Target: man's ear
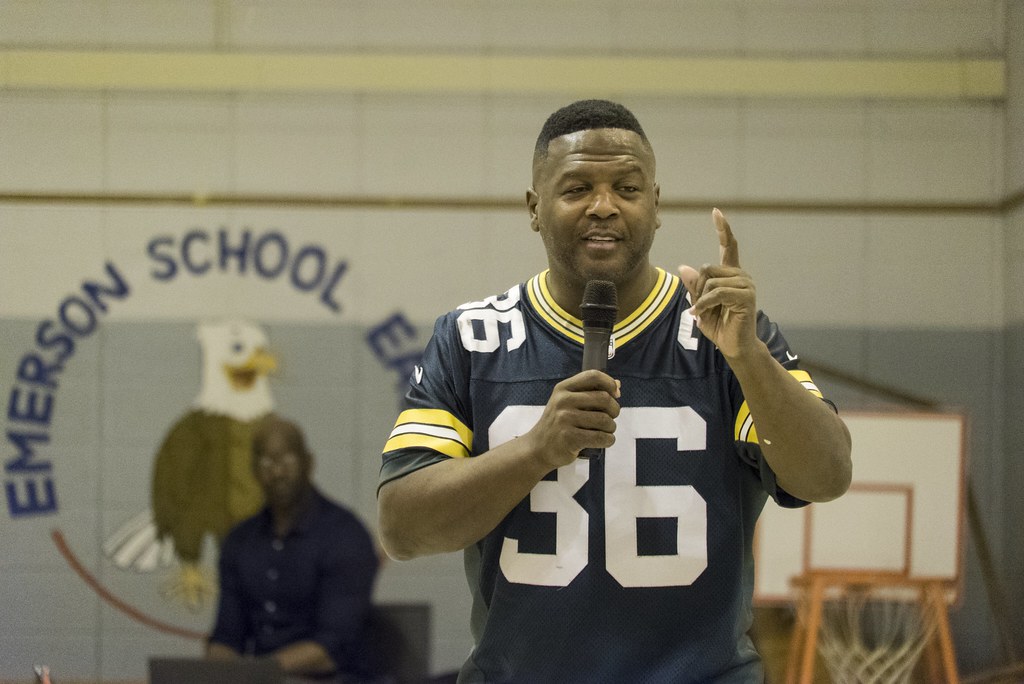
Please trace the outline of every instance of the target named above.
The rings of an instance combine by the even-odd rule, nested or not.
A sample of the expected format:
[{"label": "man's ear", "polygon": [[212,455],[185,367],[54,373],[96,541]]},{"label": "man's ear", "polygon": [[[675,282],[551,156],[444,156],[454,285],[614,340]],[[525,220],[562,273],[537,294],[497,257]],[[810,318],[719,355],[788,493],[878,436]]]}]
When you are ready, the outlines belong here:
[{"label": "man's ear", "polygon": [[539,232],[539,221],[537,213],[537,209],[539,201],[539,196],[533,188],[528,188],[526,192],[526,202],[530,217],[530,223],[531,229],[535,232]]},{"label": "man's ear", "polygon": [[306,456],[306,467],[307,481],[312,482],[313,478],[313,474],[315,470],[315,460],[314,456],[312,452],[308,452]]},{"label": "man's ear", "polygon": [[656,229],[661,227],[660,206],[660,185],[655,182],[654,189],[654,198],[655,220],[655,225]]}]

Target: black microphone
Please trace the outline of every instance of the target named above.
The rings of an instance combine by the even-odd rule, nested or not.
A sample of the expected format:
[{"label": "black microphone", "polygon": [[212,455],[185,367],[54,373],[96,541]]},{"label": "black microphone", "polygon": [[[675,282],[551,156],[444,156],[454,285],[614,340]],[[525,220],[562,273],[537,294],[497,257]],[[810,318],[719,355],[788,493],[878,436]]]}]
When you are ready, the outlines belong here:
[{"label": "black microphone", "polygon": [[[608,359],[610,338],[617,316],[617,294],[615,284],[609,281],[593,280],[587,282],[581,306],[584,337],[582,370],[594,369],[605,371]],[[605,449],[596,448],[585,448],[579,452],[579,458],[599,458]]]}]

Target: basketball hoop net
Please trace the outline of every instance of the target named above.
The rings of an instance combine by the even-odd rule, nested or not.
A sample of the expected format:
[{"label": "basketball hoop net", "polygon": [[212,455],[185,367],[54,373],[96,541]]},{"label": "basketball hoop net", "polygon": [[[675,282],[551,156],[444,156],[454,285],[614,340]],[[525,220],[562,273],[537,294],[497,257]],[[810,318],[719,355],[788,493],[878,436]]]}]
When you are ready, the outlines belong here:
[{"label": "basketball hoop net", "polygon": [[823,605],[821,628],[818,638],[818,649],[834,684],[906,684],[910,682],[913,671],[935,629],[935,621],[931,619],[926,606],[918,602],[874,594],[868,587],[854,587],[841,596],[826,601]]},{"label": "basketball hoop net", "polygon": [[788,684],[812,684],[815,654],[820,655],[834,684],[908,684],[922,653],[928,654],[929,682],[959,683],[948,619],[946,589],[941,581],[909,578],[889,574],[813,571],[793,580],[797,598],[798,620],[790,646],[786,680]]}]

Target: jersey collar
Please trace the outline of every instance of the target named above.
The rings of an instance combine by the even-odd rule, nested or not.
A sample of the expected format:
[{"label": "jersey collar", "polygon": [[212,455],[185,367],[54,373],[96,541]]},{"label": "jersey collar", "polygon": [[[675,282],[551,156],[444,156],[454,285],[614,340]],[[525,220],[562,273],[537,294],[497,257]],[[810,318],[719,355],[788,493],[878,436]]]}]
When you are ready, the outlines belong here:
[{"label": "jersey collar", "polygon": [[[670,302],[680,283],[678,276],[672,275],[656,266],[658,276],[655,284],[649,294],[636,310],[615,325],[612,332],[612,339],[616,348],[623,346],[650,326]],[[560,307],[551,296],[547,286],[548,271],[546,270],[527,281],[526,288],[529,302],[540,317],[559,333],[581,344],[583,340],[582,320],[573,316]]]}]

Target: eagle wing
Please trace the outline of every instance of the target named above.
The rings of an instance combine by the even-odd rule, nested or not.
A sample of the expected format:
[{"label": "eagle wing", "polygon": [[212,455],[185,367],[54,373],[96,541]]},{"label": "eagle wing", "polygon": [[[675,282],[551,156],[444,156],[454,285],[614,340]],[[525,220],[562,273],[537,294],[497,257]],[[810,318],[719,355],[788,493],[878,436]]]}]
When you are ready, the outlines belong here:
[{"label": "eagle wing", "polygon": [[204,462],[209,452],[203,432],[202,413],[198,411],[190,411],[172,426],[157,453],[151,485],[151,508],[158,538],[169,538],[173,540],[176,554],[184,561],[196,562],[200,557],[203,531],[189,524],[190,506],[194,506],[195,480],[202,477],[206,468]]},{"label": "eagle wing", "polygon": [[157,455],[151,493],[153,515],[158,537],[173,539],[177,556],[184,562],[198,562],[204,537],[209,533],[219,542],[233,525],[258,511],[263,502],[262,492],[251,470],[251,437],[254,423],[195,410],[188,413],[171,428]]}]

